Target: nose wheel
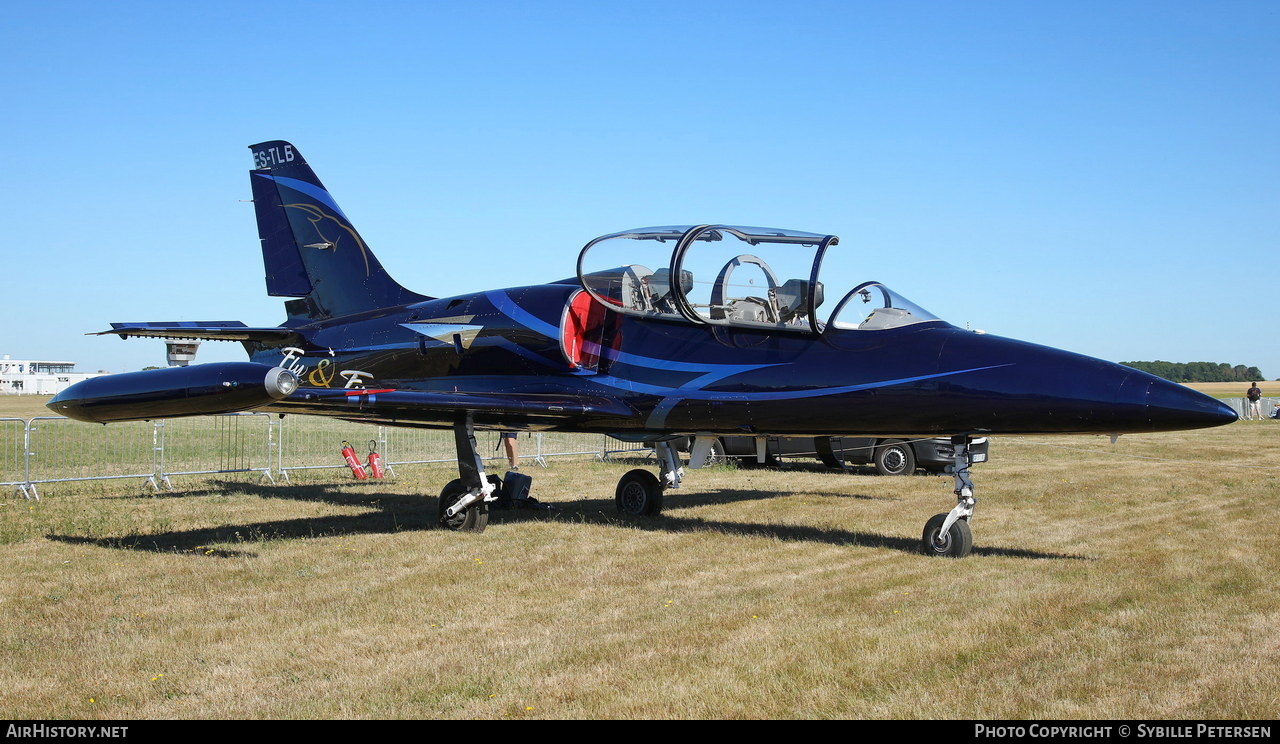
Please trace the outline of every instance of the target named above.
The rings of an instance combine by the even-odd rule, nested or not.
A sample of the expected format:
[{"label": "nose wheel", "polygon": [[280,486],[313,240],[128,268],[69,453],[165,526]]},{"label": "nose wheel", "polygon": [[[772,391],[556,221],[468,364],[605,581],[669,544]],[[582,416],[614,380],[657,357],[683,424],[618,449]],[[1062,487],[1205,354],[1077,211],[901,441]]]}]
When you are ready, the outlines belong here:
[{"label": "nose wheel", "polygon": [[925,525],[922,538],[923,548],[926,553],[933,556],[942,557],[962,558],[969,554],[972,548],[972,532],[966,519],[957,519],[945,533],[942,529],[949,515],[945,513],[940,513],[931,518]]},{"label": "nose wheel", "polygon": [[954,464],[947,467],[955,479],[956,506],[948,513],[938,514],[927,521],[922,534],[922,550],[927,556],[963,558],[971,552],[973,544],[969,519],[973,515],[976,501],[973,495],[973,484],[969,477],[969,467],[973,464],[969,447],[970,439],[967,435],[952,437]]}]

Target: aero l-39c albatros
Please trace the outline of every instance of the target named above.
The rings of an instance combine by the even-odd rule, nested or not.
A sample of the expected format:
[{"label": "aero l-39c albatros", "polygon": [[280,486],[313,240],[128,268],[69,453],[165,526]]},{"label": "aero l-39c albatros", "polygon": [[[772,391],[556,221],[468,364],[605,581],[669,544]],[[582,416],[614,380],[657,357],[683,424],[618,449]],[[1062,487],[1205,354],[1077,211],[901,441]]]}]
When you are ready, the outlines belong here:
[{"label": "aero l-39c albatros", "polygon": [[618,509],[631,515],[657,515],[665,491],[679,487],[684,476],[673,438],[694,436],[690,468],[699,467],[716,436],[733,435],[766,436],[812,436],[821,444],[841,434],[952,438],[956,507],[927,521],[921,544],[927,554],[960,557],[972,549],[971,438],[987,435],[1152,432],[1214,426],[1237,420],[1231,408],[1200,393],[1128,367],[1039,345],[963,330],[935,317],[878,282],[844,283],[822,274],[824,256],[839,243],[835,235],[719,224],[647,227],[591,239],[578,255],[577,276],[560,281],[438,298],[416,294],[393,281],[294,145],[275,140],[251,146],[255,166],[250,175],[269,295],[285,297],[286,320],[278,327],[250,327],[238,321],[113,324],[107,335],[240,341],[251,361],[205,364],[91,378],[70,387],[47,404],[53,411],[76,419],[104,423],[251,410],[316,415],[386,425],[452,428],[461,476],[444,487],[439,502],[440,522],[449,529],[481,531],[502,481],[486,474],[473,436],[476,429],[597,432],[628,441],[657,441],[659,474],[637,468],[621,477],[615,492]]}]

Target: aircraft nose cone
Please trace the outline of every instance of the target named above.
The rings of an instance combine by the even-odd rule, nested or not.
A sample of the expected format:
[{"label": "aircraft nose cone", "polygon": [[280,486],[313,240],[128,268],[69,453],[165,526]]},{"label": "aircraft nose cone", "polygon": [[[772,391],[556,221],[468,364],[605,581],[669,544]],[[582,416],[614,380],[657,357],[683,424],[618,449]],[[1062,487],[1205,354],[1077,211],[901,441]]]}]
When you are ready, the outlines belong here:
[{"label": "aircraft nose cone", "polygon": [[1211,427],[1235,422],[1239,418],[1231,407],[1220,401],[1179,384],[1160,379],[1152,379],[1148,386],[1145,398],[1148,419],[1153,430],[1173,430]]},{"label": "aircraft nose cone", "polygon": [[78,395],[80,383],[76,383],[61,391],[46,403],[46,407],[55,414],[82,421],[93,423],[99,423],[84,410],[83,399]]}]

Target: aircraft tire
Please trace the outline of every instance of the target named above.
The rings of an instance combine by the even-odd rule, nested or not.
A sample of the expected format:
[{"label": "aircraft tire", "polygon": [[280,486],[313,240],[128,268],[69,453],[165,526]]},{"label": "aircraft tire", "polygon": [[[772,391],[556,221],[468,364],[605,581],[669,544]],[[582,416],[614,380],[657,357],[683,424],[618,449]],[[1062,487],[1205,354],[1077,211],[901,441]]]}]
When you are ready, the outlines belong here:
[{"label": "aircraft tire", "polygon": [[628,472],[619,480],[615,493],[615,505],[619,512],[633,516],[655,516],[660,513],[663,503],[663,494],[659,479],[650,471],[642,469],[635,469]]},{"label": "aircraft tire", "polygon": [[953,524],[946,537],[940,543],[935,540],[948,515],[943,513],[933,516],[925,525],[922,537],[922,548],[924,553],[931,556],[942,557],[962,558],[968,555],[972,548],[972,533],[967,519],[959,519]]},{"label": "aircraft tire", "polygon": [[456,479],[449,482],[442,490],[439,500],[439,523],[446,528],[454,531],[483,532],[487,525],[489,517],[489,507],[487,503],[481,502],[450,518],[445,518],[445,510],[469,491],[460,479]]},{"label": "aircraft tire", "polygon": [[878,473],[882,475],[909,475],[914,474],[916,467],[915,455],[910,445],[901,440],[892,439],[884,441],[875,451],[874,458],[874,464]]}]

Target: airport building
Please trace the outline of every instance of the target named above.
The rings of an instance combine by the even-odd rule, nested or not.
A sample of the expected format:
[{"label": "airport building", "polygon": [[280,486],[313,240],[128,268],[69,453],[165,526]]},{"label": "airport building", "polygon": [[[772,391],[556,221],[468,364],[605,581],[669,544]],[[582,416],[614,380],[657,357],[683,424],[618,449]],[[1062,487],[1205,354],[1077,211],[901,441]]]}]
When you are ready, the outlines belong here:
[{"label": "airport building", "polygon": [[74,363],[65,361],[19,360],[12,359],[7,354],[0,358],[0,394],[7,395],[31,394],[38,395],[52,395],[79,381],[99,376],[106,373],[74,373]]}]

